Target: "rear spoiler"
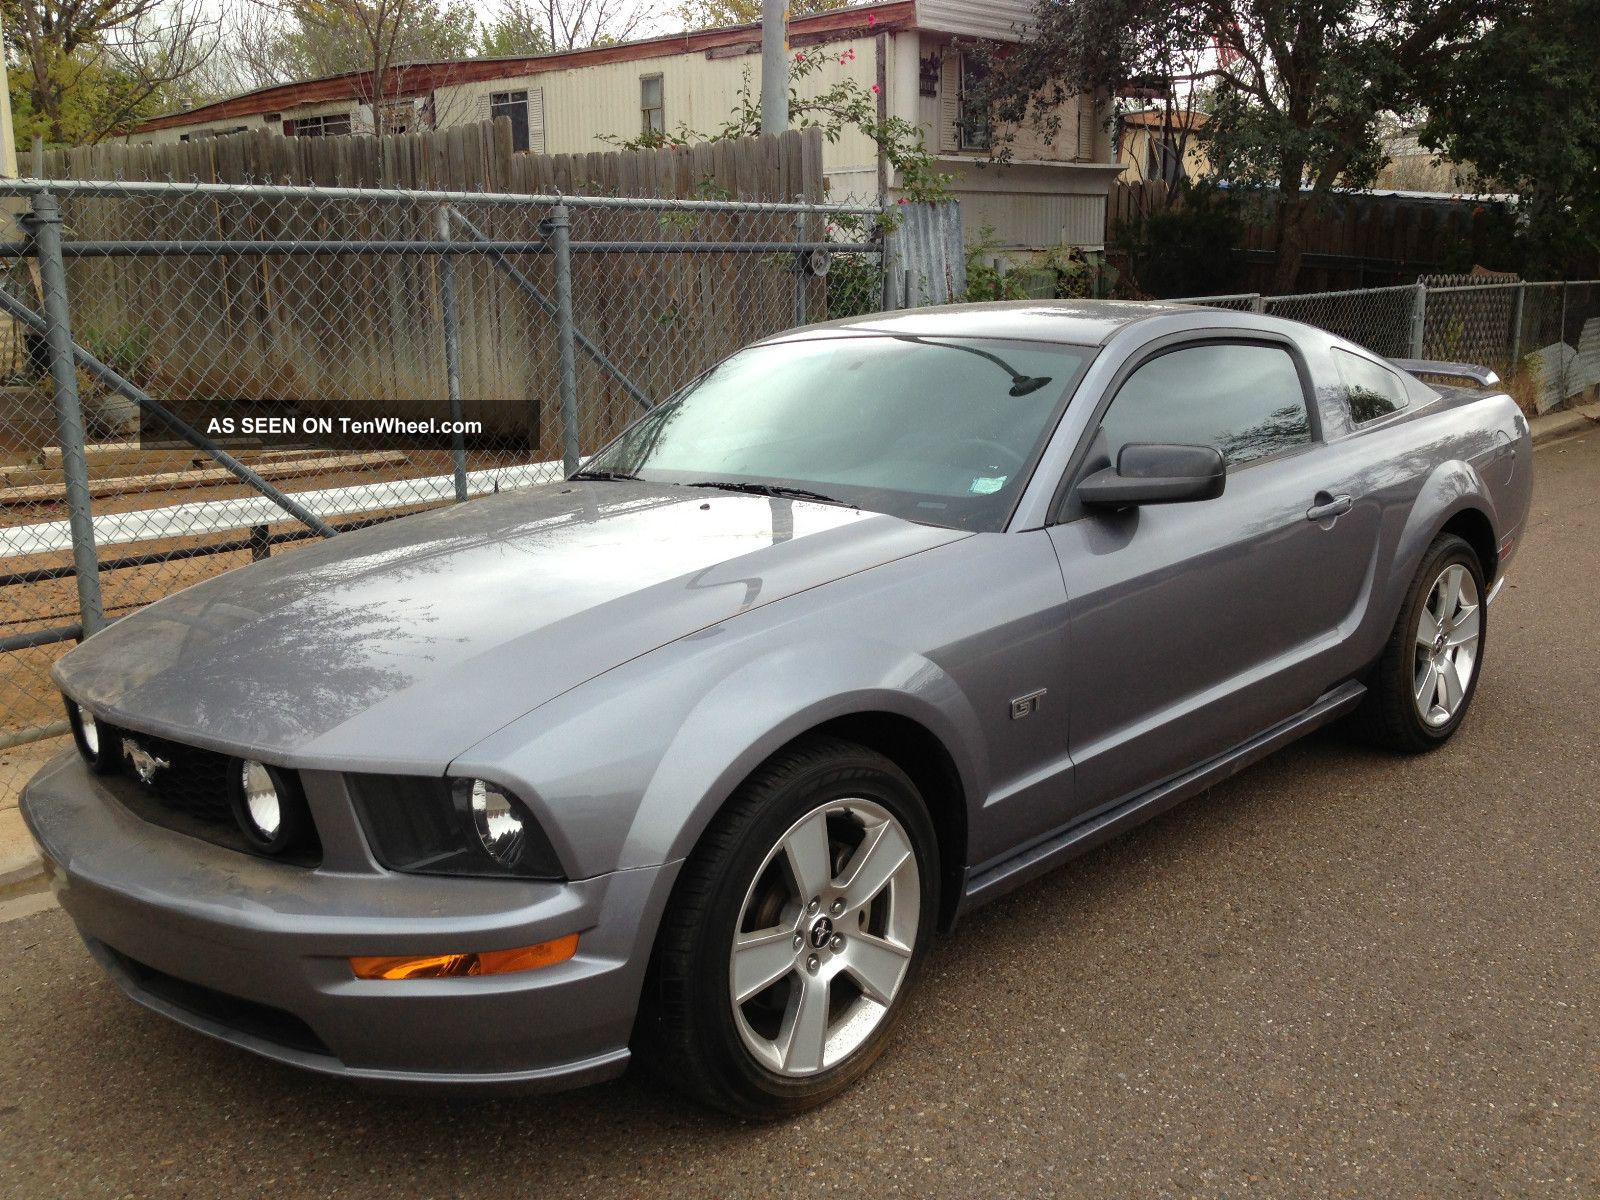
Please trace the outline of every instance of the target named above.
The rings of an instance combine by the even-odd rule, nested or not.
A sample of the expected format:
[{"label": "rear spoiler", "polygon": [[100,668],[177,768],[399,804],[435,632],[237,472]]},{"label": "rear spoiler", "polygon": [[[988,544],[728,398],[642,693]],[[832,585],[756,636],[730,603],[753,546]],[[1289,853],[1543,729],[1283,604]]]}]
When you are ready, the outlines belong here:
[{"label": "rear spoiler", "polygon": [[1417,359],[1392,358],[1387,361],[1410,374],[1440,376],[1468,380],[1486,388],[1494,386],[1502,382],[1497,373],[1490,368],[1466,363]]}]

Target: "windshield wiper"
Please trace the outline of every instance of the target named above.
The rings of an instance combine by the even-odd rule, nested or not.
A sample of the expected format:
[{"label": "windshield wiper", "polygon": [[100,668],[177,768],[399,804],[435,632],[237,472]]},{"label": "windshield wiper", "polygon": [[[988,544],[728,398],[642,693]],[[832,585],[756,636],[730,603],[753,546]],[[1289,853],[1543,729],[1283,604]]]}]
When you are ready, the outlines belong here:
[{"label": "windshield wiper", "polygon": [[691,487],[704,487],[749,494],[790,499],[807,500],[834,505],[854,507],[841,500],[816,491],[782,485],[743,481],[707,480],[686,484]]},{"label": "windshield wiper", "polygon": [[567,477],[572,480],[609,481],[641,481],[637,475],[625,472],[602,470],[580,470]]}]

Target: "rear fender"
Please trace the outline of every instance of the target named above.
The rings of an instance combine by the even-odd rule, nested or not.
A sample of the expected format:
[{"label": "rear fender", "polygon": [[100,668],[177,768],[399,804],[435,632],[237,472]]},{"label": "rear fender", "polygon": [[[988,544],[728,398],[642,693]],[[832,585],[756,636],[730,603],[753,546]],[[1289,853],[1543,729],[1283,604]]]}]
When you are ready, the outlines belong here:
[{"label": "rear fender", "polygon": [[1470,463],[1457,459],[1440,463],[1425,480],[1395,544],[1391,571],[1373,606],[1378,619],[1372,622],[1364,640],[1369,659],[1376,659],[1392,631],[1426,551],[1453,516],[1472,509],[1486,517],[1498,537],[1501,526],[1491,492],[1478,472]]}]

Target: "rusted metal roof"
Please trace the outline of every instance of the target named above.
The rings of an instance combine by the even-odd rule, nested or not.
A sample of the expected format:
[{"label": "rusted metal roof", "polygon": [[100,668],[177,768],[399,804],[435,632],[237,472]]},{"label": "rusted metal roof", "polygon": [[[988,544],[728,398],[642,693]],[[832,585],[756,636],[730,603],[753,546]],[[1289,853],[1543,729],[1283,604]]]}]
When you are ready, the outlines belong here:
[{"label": "rusted metal roof", "polygon": [[[558,53],[524,57],[459,59],[405,64],[391,68],[381,93],[387,100],[425,94],[438,87],[604,64],[706,52],[733,47],[759,45],[760,25],[745,25],[659,37]],[[372,71],[357,71],[296,83],[275,85],[186,110],[152,118],[132,130],[133,135],[229,118],[277,112],[306,105],[346,99],[361,100],[373,94]],[[894,32],[916,26],[916,0],[895,1],[826,12],[790,21],[790,44],[796,44],[866,27],[870,14],[873,32]]]}]

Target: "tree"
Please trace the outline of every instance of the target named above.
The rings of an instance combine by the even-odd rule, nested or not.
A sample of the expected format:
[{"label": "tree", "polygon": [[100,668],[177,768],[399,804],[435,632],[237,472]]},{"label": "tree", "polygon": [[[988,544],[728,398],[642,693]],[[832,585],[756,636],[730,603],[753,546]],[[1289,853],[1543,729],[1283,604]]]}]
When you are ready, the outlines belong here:
[{"label": "tree", "polygon": [[624,41],[643,36],[652,30],[654,18],[651,5],[644,0],[507,0],[507,11],[519,6],[527,12],[530,27],[537,26],[545,34],[549,48],[555,51],[564,51]]},{"label": "tree", "polygon": [[[215,98],[264,86],[354,72],[372,72],[380,93],[388,86],[390,68],[411,62],[463,59],[475,56],[516,57],[618,40],[641,33],[650,18],[649,5],[631,0],[504,0],[481,19],[472,0],[254,0],[236,5],[228,15],[225,48],[202,74],[197,90]],[[385,98],[362,92],[363,102]]]},{"label": "tree", "polygon": [[479,36],[478,53],[485,57],[517,57],[548,53],[552,47],[541,15],[528,0],[508,0],[497,16],[484,25]]},{"label": "tree", "polygon": [[[1116,95],[1131,89],[1205,89],[1210,113],[1203,136],[1213,169],[1232,184],[1256,186],[1275,195],[1277,227],[1276,291],[1292,290],[1299,270],[1307,224],[1335,190],[1368,185],[1383,162],[1378,122],[1385,113],[1414,113],[1425,104],[1440,73],[1501,17],[1516,17],[1525,0],[1140,0],[1040,0],[1030,36],[1013,55],[997,57],[990,98],[1001,120],[1033,120],[1048,137],[1048,110],[1071,95],[1097,90]],[[1175,63],[1199,61],[1199,69],[1178,73]]]},{"label": "tree", "polygon": [[1501,22],[1445,69],[1422,133],[1427,144],[1477,168],[1483,189],[1518,191],[1532,273],[1562,274],[1575,257],[1600,253],[1600,5],[1600,0],[1543,0],[1534,19]]},{"label": "tree", "polygon": [[[762,0],[684,0],[674,12],[687,29],[694,30],[758,23],[762,18]],[[787,11],[791,19],[847,7],[862,0],[789,0]]]},{"label": "tree", "polygon": [[16,134],[21,145],[37,134],[52,143],[94,143],[126,129],[172,101],[175,88],[203,66],[217,45],[217,22],[207,14],[199,0],[2,0],[3,19]]}]

